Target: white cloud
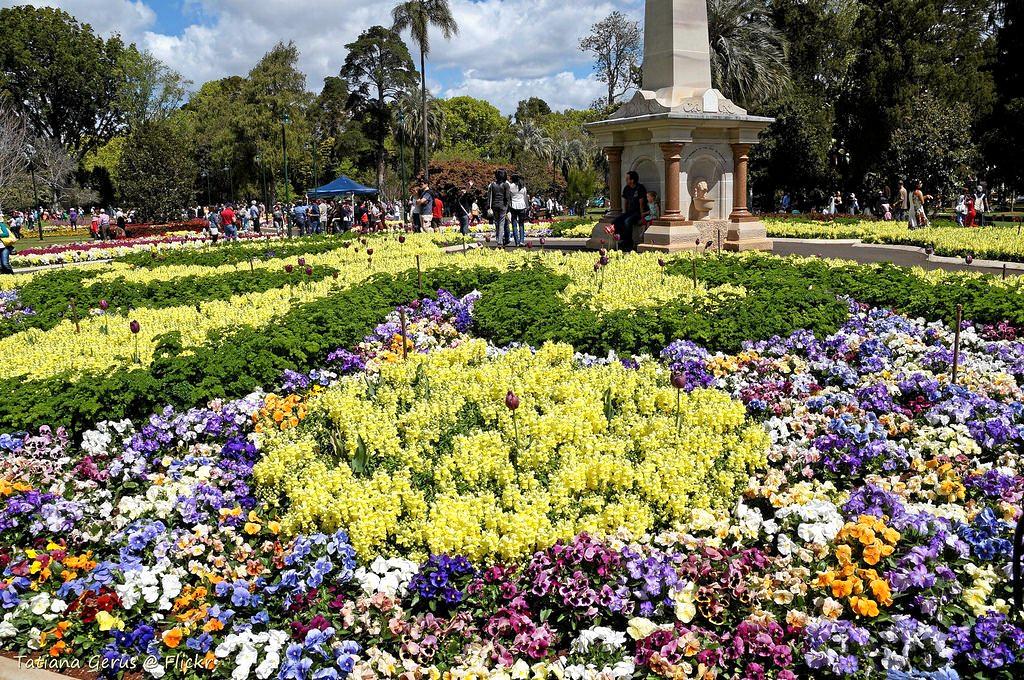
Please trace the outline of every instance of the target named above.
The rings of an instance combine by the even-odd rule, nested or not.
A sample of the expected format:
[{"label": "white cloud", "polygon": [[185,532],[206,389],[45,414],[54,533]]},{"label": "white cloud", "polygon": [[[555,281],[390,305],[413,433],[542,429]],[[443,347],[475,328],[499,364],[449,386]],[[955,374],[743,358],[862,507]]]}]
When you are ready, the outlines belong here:
[{"label": "white cloud", "polygon": [[592,76],[580,78],[571,72],[565,71],[553,75],[522,79],[518,78],[484,79],[479,77],[476,71],[468,71],[461,83],[448,89],[442,94],[446,97],[467,95],[486,100],[508,115],[514,112],[519,101],[534,96],[542,98],[555,110],[561,110],[567,108],[586,108],[606,91],[605,85]]},{"label": "white cloud", "polygon": [[25,5],[57,7],[73,15],[81,22],[90,24],[96,32],[105,35],[120,33],[130,42],[144,30],[152,26],[156,19],[156,14],[143,0],[0,0],[0,7],[8,7],[16,5]]},{"label": "white cloud", "polygon": [[[154,12],[143,0],[30,0],[37,4],[58,5],[91,24],[101,33],[116,30],[157,56],[198,85],[210,79],[246,74],[264,53],[280,41],[294,40],[301,53],[299,67],[308,75],[307,86],[318,92],[326,75],[336,75],[345,59],[345,45],[371,24],[391,25],[391,10],[396,0],[184,0],[182,11],[196,19],[176,35],[159,33]],[[542,96],[555,108],[586,106],[602,93],[600,86],[590,74],[590,58],[578,51],[578,42],[591,26],[616,8],[640,19],[643,2],[639,0],[596,0],[451,0],[461,34],[447,42],[434,30],[428,63],[428,83],[444,96],[465,94],[489,100],[506,113],[513,111],[519,98]],[[417,65],[419,56],[406,36]],[[0,0],[4,6],[25,0]]]}]

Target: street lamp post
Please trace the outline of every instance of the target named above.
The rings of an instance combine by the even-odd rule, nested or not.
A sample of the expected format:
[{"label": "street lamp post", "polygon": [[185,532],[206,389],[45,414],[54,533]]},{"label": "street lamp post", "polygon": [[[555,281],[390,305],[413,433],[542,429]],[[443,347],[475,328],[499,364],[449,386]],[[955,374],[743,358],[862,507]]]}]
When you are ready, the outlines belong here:
[{"label": "street lamp post", "polygon": [[233,202],[233,177],[230,171],[230,166],[226,164],[223,168],[224,171],[229,180],[229,190],[228,201],[229,203]]},{"label": "street lamp post", "polygon": [[399,131],[400,157],[400,175],[401,185],[398,194],[400,205],[400,211],[403,227],[407,227],[406,202],[406,193],[407,189],[406,182],[404,148],[404,113],[400,108],[398,111]]},{"label": "street lamp post", "polygon": [[290,203],[290,192],[288,168],[286,125],[291,121],[289,116],[286,112],[282,118],[281,122],[282,140],[282,144],[284,164],[285,201],[286,206]]},{"label": "street lamp post", "polygon": [[34,161],[37,150],[31,144],[26,147],[26,156],[28,160],[31,175],[33,192],[32,199],[29,209],[29,214],[36,222],[40,241],[44,239],[42,220],[41,215],[36,213],[36,204],[38,200],[38,194],[36,181],[36,177],[34,171]]},{"label": "street lamp post", "polygon": [[263,165],[261,155],[257,154],[255,159],[259,167],[260,177],[260,182],[261,193],[260,195],[261,201],[265,206],[267,201],[266,194],[266,188]]},{"label": "street lamp post", "polygon": [[201,173],[206,182],[206,207],[209,208],[211,200],[210,193],[210,175],[208,171],[204,169]]},{"label": "street lamp post", "polygon": [[313,173],[313,186],[314,192],[319,185],[318,158],[318,146],[315,138],[311,140],[310,147],[312,157]]}]

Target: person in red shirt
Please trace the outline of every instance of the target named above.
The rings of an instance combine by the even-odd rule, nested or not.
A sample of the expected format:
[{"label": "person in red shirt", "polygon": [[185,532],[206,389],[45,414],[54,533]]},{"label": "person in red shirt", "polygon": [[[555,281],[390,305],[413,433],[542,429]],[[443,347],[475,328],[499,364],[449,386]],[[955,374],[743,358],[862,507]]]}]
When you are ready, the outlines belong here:
[{"label": "person in red shirt", "polygon": [[237,239],[237,227],[235,224],[235,213],[228,203],[221,212],[221,225],[224,231],[226,240],[233,240]]}]

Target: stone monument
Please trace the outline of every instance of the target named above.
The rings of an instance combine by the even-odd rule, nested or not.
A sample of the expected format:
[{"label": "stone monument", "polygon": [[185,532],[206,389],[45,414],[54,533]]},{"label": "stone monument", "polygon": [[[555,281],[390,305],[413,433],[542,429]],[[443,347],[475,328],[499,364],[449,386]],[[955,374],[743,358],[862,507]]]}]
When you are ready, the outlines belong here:
[{"label": "stone monument", "polygon": [[728,250],[771,250],[773,244],[766,236],[765,227],[747,208],[748,151],[773,119],[750,115],[711,86],[711,65],[706,0],[646,0],[643,75],[642,88],[608,119],[587,125],[600,143],[609,165],[610,210],[595,228],[587,246],[594,248],[610,245],[605,227],[621,214],[624,175],[627,170],[636,170],[647,189],[659,193],[662,216],[651,224],[637,249],[670,252],[695,248],[700,226],[727,233],[723,246]]}]

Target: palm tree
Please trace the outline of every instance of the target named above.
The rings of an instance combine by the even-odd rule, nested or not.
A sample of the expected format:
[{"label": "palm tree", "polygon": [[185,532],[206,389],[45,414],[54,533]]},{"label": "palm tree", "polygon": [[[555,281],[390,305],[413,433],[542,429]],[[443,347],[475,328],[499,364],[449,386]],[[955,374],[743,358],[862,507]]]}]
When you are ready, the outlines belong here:
[{"label": "palm tree", "polygon": [[[413,90],[402,93],[395,102],[395,107],[401,122],[397,130],[404,143],[409,145],[414,151],[414,167],[418,166],[421,150],[415,140],[439,142],[445,127],[444,112],[441,107],[431,105],[427,107],[422,107],[419,93]],[[422,123],[424,110],[428,112],[428,124],[425,130]],[[434,97],[428,94],[428,103],[433,103]]]},{"label": "palm tree", "polygon": [[[421,60],[422,119],[427,120],[427,93],[425,75],[425,59],[430,50],[429,27],[434,26],[440,29],[445,39],[450,39],[458,34],[459,28],[453,16],[447,0],[406,0],[392,9],[393,30],[400,33],[409,28],[414,43],[419,47]],[[429,179],[429,153],[428,126],[424,126],[423,131],[424,177]]]},{"label": "palm tree", "polygon": [[784,36],[772,24],[765,0],[707,0],[711,57],[712,81],[727,96],[743,106],[756,105],[781,95],[788,88],[790,77],[786,56],[787,43]]},{"label": "palm tree", "polygon": [[576,138],[564,138],[554,143],[552,154],[553,173],[560,172],[567,181],[570,170],[592,167],[594,156],[591,146],[586,141]]},{"label": "palm tree", "polygon": [[516,125],[515,130],[516,151],[532,154],[540,160],[550,160],[553,145],[551,140],[538,125],[528,119]]}]

